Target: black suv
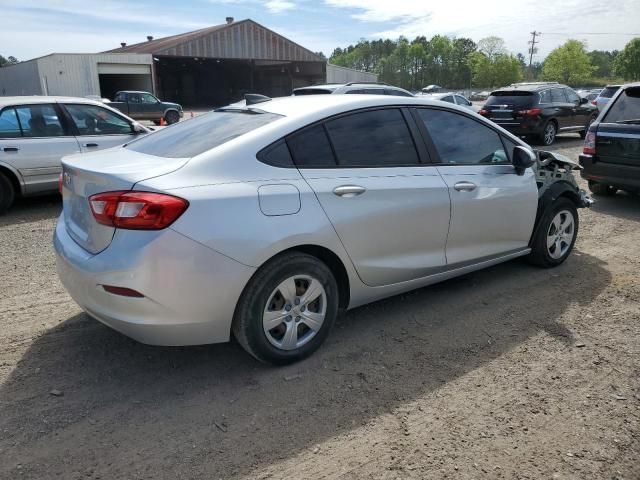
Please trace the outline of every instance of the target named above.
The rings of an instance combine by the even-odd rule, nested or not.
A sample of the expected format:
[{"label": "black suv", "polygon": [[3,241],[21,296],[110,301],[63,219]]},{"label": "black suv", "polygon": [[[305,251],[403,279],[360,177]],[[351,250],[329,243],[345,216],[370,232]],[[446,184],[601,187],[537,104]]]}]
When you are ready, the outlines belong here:
[{"label": "black suv", "polygon": [[640,192],[640,82],[621,87],[604,109],[597,121],[590,126],[585,141],[583,154],[579,156],[579,161],[583,168],[580,175],[588,181],[590,189],[594,194],[605,195],[614,195],[619,188],[630,192]]},{"label": "black suv", "polygon": [[572,89],[564,85],[556,83],[519,83],[492,92],[484,106],[478,113],[488,118],[507,130],[519,136],[534,137],[544,145],[552,145],[558,132],[578,132],[583,139],[590,124],[596,119],[598,112],[596,107],[588,102],[587,98],[582,98]]}]

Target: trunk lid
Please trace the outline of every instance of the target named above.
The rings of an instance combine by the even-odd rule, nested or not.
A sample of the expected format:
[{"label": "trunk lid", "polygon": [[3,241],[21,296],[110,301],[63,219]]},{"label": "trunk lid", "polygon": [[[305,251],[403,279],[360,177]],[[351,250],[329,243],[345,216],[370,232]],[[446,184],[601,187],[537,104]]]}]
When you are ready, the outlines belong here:
[{"label": "trunk lid", "polygon": [[517,111],[529,109],[535,102],[536,97],[534,92],[517,90],[509,91],[496,91],[491,94],[484,106],[483,109],[489,112],[488,118],[495,120],[512,120],[518,117]]},{"label": "trunk lid", "polygon": [[189,160],[185,158],[166,158],[148,155],[124,148],[119,147],[90,154],[69,156],[62,159],[63,170],[61,187],[63,198],[63,216],[66,229],[75,242],[91,253],[96,254],[108,247],[115,232],[115,228],[99,224],[93,216],[89,203],[89,197],[97,193],[121,190],[131,190],[135,184],[141,181],[169,173],[182,167]]}]

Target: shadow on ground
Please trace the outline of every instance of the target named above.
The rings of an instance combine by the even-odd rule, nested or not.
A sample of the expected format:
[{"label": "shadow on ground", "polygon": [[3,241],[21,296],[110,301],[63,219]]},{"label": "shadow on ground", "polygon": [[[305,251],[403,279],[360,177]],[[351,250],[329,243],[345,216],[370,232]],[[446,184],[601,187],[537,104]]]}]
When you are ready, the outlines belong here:
[{"label": "shadow on ground", "polygon": [[614,195],[609,197],[599,196],[594,197],[596,201],[591,208],[596,212],[621,218],[622,219],[640,222],[640,195],[629,194],[623,191],[620,191]]},{"label": "shadow on ground", "polygon": [[[239,478],[269,464],[293,456],[319,442],[361,426],[382,413],[387,412],[477,368],[542,332],[554,336],[562,349],[573,343],[572,332],[564,327],[560,318],[570,306],[588,304],[610,283],[610,275],[596,258],[576,251],[569,261],[555,270],[540,270],[518,260],[364,307],[343,315],[326,344],[311,358],[299,364],[279,369],[259,364],[234,344],[185,348],[163,348],[140,345],[80,314],[34,340],[0,390],[0,449],[5,460],[0,464],[0,478],[40,478],[47,476],[99,475],[103,478]],[[49,394],[52,388],[63,392],[62,397]]]},{"label": "shadow on ground", "polygon": [[62,207],[61,197],[58,195],[43,196],[23,198],[18,198],[15,203],[8,212],[0,216],[0,227],[11,225],[18,223],[31,222],[47,219],[57,218],[60,214]]}]

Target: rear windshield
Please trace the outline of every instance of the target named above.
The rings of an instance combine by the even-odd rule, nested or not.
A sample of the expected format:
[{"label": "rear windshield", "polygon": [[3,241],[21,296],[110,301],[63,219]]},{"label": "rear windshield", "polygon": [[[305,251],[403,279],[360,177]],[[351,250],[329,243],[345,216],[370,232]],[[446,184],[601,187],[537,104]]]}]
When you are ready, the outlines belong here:
[{"label": "rear windshield", "polygon": [[628,88],[618,96],[614,103],[609,109],[603,121],[607,123],[627,123],[640,124],[640,87],[633,88]]},{"label": "rear windshield", "polygon": [[173,158],[188,158],[193,157],[283,117],[272,113],[259,113],[255,111],[239,110],[237,111],[214,111],[187,121],[178,123],[132,142],[125,147],[131,150],[154,156]]},{"label": "rear windshield", "polygon": [[330,94],[334,91],[330,89],[314,88],[304,88],[306,89],[294,90],[293,95],[296,96],[307,95],[326,94]]},{"label": "rear windshield", "polygon": [[497,91],[491,93],[485,104],[486,106],[499,105],[507,105],[519,107],[531,105],[535,98],[536,93],[527,91]]},{"label": "rear windshield", "polygon": [[618,91],[620,87],[616,86],[611,86],[613,87],[606,87],[600,92],[599,96],[603,98],[611,98]]}]

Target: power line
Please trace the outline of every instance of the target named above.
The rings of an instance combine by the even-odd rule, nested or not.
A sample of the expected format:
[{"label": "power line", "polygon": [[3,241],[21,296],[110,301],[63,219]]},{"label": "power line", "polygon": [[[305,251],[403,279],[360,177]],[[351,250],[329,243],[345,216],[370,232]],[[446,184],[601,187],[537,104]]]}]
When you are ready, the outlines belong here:
[{"label": "power line", "polygon": [[631,33],[609,32],[572,32],[568,33],[564,32],[545,32],[545,35],[560,35],[564,36],[585,35],[611,35],[634,36],[640,36],[640,33]]}]

